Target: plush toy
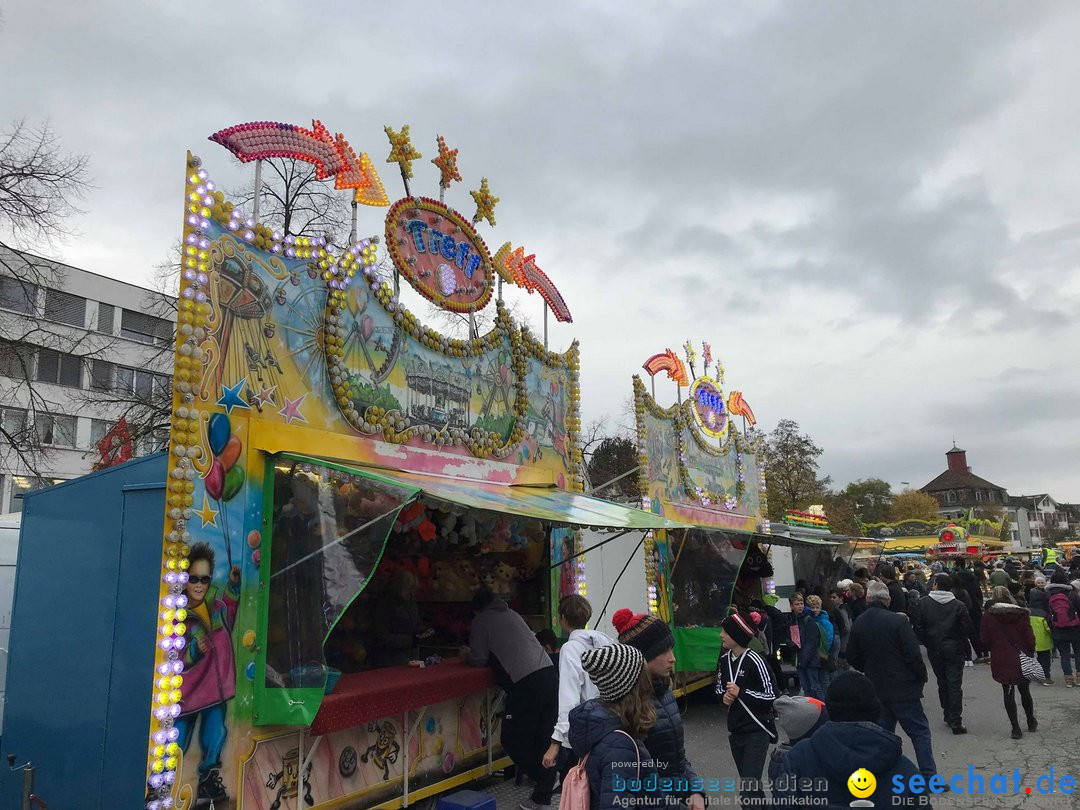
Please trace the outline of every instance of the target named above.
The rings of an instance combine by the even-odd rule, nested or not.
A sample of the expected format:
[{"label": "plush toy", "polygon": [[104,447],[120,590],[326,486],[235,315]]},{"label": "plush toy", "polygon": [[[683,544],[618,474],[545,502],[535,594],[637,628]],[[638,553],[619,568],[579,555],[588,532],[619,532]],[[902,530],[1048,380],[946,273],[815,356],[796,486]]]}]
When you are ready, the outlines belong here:
[{"label": "plush toy", "polygon": [[471,560],[462,560],[457,567],[459,576],[463,587],[467,594],[473,594],[480,588],[480,579],[475,566]]},{"label": "plush toy", "polygon": [[501,518],[497,518],[491,532],[491,549],[494,551],[504,551],[508,549],[510,544],[510,526],[508,522]]},{"label": "plush toy", "polygon": [[495,584],[492,590],[497,595],[503,598],[511,597],[513,590],[513,584],[516,578],[516,569],[504,561],[500,561],[495,567],[493,572]]},{"label": "plush toy", "polygon": [[398,533],[406,533],[416,527],[425,520],[425,507],[421,502],[417,501],[402,509],[398,516],[394,526],[394,531]]}]

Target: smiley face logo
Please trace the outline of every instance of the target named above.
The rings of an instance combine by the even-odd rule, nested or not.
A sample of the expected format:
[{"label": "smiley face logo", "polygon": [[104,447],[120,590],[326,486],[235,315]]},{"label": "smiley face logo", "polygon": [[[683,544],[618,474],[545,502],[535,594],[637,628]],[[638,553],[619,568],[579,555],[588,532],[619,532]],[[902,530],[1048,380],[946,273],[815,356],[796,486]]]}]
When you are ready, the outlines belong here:
[{"label": "smiley face logo", "polygon": [[865,768],[861,768],[851,774],[848,780],[848,788],[852,795],[858,798],[865,798],[871,795],[876,789],[876,776]]}]

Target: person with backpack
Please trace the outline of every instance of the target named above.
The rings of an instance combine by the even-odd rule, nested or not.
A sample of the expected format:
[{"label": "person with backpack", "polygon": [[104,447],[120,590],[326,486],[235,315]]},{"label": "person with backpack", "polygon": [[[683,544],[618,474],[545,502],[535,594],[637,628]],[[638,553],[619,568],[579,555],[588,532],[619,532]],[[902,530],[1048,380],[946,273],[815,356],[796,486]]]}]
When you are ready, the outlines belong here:
[{"label": "person with backpack", "polygon": [[687,786],[701,781],[686,758],[682,715],[670,687],[675,663],[673,634],[669,626],[657,617],[646,614],[635,614],[627,608],[621,608],[612,615],[612,624],[619,633],[619,642],[633,646],[643,654],[653,686],[653,708],[656,720],[643,741],[654,757],[660,779],[672,779],[673,789],[669,795],[682,804],[689,804],[691,810],[703,810],[705,803],[703,793],[690,793]]},{"label": "person with backpack", "polygon": [[1077,676],[1080,676],[1080,611],[1077,606],[1080,601],[1063,571],[1055,571],[1047,588],[1049,611],[1049,619],[1054,644],[1059,653],[1066,688],[1072,688],[1076,683],[1073,671],[1074,659],[1077,670]]},{"label": "person with backpack", "polygon": [[762,775],[765,766],[769,745],[777,741],[778,737],[773,717],[773,704],[777,696],[768,665],[758,654],[747,647],[755,635],[755,629],[743,617],[736,613],[725,618],[721,624],[721,637],[723,653],[719,659],[715,692],[728,708],[728,726],[730,750],[740,778],[740,802],[745,805],[763,802]]},{"label": "person with backpack", "polygon": [[642,741],[655,724],[656,716],[652,698],[653,689],[642,652],[629,645],[617,643],[585,650],[581,656],[582,669],[597,687],[598,696],[571,710],[568,720],[568,740],[579,763],[569,771],[563,782],[559,810],[610,810],[631,804],[660,803],[662,798],[647,795],[645,785],[658,777],[652,756]]},{"label": "person with backpack", "polygon": [[1005,709],[1012,726],[1011,739],[1021,739],[1023,735],[1018,720],[1015,693],[1018,686],[1029,732],[1034,732],[1038,727],[1028,681],[1021,665],[1021,653],[1027,656],[1035,656],[1035,640],[1029,619],[1029,610],[1016,604],[1008,588],[1003,586],[995,586],[982,618],[981,637],[991,654],[991,670],[994,680],[1002,685]]},{"label": "person with backpack", "polygon": [[560,601],[558,610],[560,629],[569,636],[560,650],[557,664],[559,672],[558,703],[558,718],[551,735],[551,742],[542,760],[544,768],[557,768],[563,778],[572,763],[571,750],[568,737],[570,711],[588,700],[598,696],[597,688],[586,674],[582,666],[582,656],[586,651],[611,644],[613,639],[598,631],[585,629],[592,615],[591,605],[586,598],[577,594],[564,596]]}]

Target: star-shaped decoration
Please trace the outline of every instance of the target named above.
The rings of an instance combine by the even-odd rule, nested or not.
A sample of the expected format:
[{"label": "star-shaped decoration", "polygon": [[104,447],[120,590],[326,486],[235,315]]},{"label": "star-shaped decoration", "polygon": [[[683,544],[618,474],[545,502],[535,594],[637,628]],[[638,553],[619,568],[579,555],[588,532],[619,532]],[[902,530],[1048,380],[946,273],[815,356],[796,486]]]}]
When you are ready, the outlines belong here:
[{"label": "star-shaped decoration", "polygon": [[209,525],[216,527],[216,518],[219,512],[211,507],[207,496],[204,492],[204,500],[202,508],[194,513],[200,517],[202,523],[202,527]]},{"label": "star-shaped decoration", "polygon": [[241,393],[247,383],[246,378],[244,378],[231,387],[222,386],[222,395],[216,403],[225,408],[227,413],[231,415],[231,409],[236,408],[249,409],[250,405],[242,398]]},{"label": "star-shaped decoration", "polygon": [[261,405],[273,406],[276,403],[274,403],[277,386],[276,385],[269,388],[264,388],[254,395],[253,400]]},{"label": "star-shaped decoration", "polygon": [[490,191],[487,178],[482,178],[480,189],[476,191],[469,191],[476,204],[477,209],[472,219],[472,223],[477,223],[482,219],[486,219],[491,226],[495,226],[494,210],[495,206],[499,201],[499,198],[493,196]]},{"label": "star-shaped decoration", "polygon": [[409,133],[409,125],[405,124],[400,132],[396,132],[389,126],[384,127],[392,148],[386,162],[391,163],[398,163],[405,178],[413,177],[412,168],[412,161],[422,158],[422,154],[417,151],[411,144]]},{"label": "star-shaped decoration", "polygon": [[437,157],[430,161],[439,168],[441,173],[440,186],[447,190],[453,181],[462,181],[457,165],[458,149],[448,149],[444,138],[440,134],[437,138],[439,152]]},{"label": "star-shaped decoration", "polygon": [[306,393],[296,400],[291,400],[285,396],[284,401],[284,406],[278,413],[284,417],[286,424],[290,424],[295,421],[307,422],[306,417],[304,417],[300,410],[302,403],[306,397]]}]

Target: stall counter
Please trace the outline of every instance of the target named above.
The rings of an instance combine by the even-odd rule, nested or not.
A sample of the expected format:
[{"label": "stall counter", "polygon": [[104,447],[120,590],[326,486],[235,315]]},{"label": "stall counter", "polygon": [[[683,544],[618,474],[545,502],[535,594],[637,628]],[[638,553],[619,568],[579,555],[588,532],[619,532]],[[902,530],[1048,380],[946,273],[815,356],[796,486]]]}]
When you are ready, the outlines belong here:
[{"label": "stall counter", "polygon": [[310,729],[312,735],[323,735],[386,717],[400,715],[407,711],[441,703],[450,699],[484,691],[496,685],[494,671],[488,667],[473,667],[453,658],[436,665],[423,667],[397,666],[343,675],[332,693],[325,697]]}]

